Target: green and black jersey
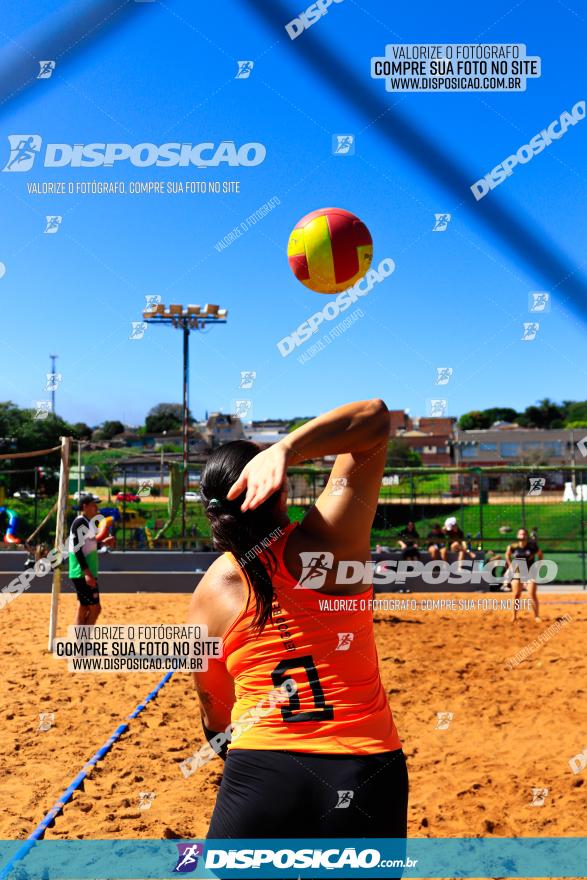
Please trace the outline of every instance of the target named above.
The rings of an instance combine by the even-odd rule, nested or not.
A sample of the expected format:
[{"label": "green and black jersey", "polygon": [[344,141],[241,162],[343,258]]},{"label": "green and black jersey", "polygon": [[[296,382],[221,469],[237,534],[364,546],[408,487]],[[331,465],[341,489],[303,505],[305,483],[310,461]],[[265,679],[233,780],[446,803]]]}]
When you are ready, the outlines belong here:
[{"label": "green and black jersey", "polygon": [[86,516],[80,515],[73,520],[69,536],[69,578],[82,578],[88,570],[94,577],[98,577],[98,545],[95,537],[96,531]]}]

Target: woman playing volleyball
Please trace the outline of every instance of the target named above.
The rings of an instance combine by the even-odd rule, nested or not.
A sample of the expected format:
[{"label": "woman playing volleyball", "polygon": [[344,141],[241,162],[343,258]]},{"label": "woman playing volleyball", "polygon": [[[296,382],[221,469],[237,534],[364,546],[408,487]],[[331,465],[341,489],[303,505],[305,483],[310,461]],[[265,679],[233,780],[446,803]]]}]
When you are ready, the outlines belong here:
[{"label": "woman playing volleyball", "polygon": [[[195,674],[204,730],[209,740],[232,723],[232,738],[208,834],[208,838],[406,837],[407,771],[403,753],[379,673],[370,600],[373,588],[362,583],[337,583],[337,563],[350,560],[363,564],[370,560],[370,537],[385,461],[389,429],[388,409],[381,400],[351,403],[313,419],[264,452],[245,440],[228,443],[212,453],[202,475],[201,489],[216,549],[226,551],[212,565],[196,589],[190,607],[189,623],[208,626],[208,636],[224,638],[224,659],[210,661],[208,671]],[[287,514],[287,467],[329,453],[338,455],[324,491],[300,523],[290,523]],[[279,687],[284,695],[271,711],[253,712]]]}]

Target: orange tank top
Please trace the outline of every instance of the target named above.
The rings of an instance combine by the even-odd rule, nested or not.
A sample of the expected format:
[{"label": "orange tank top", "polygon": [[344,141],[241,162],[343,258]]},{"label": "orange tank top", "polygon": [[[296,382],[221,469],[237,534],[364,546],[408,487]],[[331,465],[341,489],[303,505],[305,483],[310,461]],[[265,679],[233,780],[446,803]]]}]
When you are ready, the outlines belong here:
[{"label": "orange tank top", "polygon": [[[271,547],[277,564],[272,580],[274,589],[273,616],[261,633],[250,628],[255,609],[255,595],[250,591],[238,616],[224,635],[224,662],[235,683],[235,701],[232,712],[233,738],[229,748],[279,750],[318,753],[379,753],[401,748],[400,742],[380,677],[374,636],[373,613],[369,605],[372,589],[351,597],[326,595],[315,589],[300,589],[284,565],[283,554],[288,536],[296,524],[291,524]],[[324,601],[332,608],[340,606],[342,600],[343,610],[324,610]]]}]

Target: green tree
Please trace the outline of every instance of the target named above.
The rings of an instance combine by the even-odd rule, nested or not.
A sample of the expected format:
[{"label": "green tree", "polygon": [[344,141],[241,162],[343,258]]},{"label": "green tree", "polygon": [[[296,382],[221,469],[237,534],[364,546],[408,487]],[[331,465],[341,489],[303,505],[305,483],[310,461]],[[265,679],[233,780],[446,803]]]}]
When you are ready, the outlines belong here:
[{"label": "green tree", "polygon": [[563,428],[565,419],[565,405],[560,405],[552,401],[548,398],[544,398],[535,405],[527,407],[523,414],[519,415],[518,422],[525,427],[531,427],[543,429],[548,429]]},{"label": "green tree", "polygon": [[399,438],[394,438],[389,441],[387,450],[386,463],[386,467],[418,467],[422,465],[422,460],[420,456],[409,444],[405,439]]},{"label": "green tree", "polygon": [[108,441],[118,434],[124,432],[125,427],[121,421],[117,420],[106,420],[99,426],[98,431],[100,438]]},{"label": "green tree", "polygon": [[480,411],[471,411],[461,416],[458,421],[458,426],[463,430],[477,430],[490,428],[492,424],[498,421],[502,421],[512,423],[518,421],[518,414],[515,409],[508,407],[495,407]]},{"label": "green tree", "polygon": [[[587,422],[587,401],[573,402],[565,401],[565,427],[573,427],[572,422]],[[583,425],[577,425],[577,427],[583,427]]]},{"label": "green tree", "polygon": [[[145,422],[145,428],[147,433],[160,433],[171,430],[176,430],[180,428],[182,424],[182,405],[174,403],[161,403],[151,408],[147,415]],[[192,413],[188,413],[189,424],[193,423]]]},{"label": "green tree", "polygon": [[77,422],[72,425],[73,436],[79,440],[90,440],[92,436],[93,430],[90,426],[83,422]]}]

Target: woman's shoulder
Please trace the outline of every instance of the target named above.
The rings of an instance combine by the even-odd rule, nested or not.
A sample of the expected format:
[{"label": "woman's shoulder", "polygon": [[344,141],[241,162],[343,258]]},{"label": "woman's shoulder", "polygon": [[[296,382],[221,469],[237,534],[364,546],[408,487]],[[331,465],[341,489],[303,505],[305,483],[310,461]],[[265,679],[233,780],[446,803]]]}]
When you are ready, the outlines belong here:
[{"label": "woman's shoulder", "polygon": [[222,636],[235,617],[240,613],[248,592],[246,579],[238,565],[229,554],[224,554],[213,562],[195,588],[190,605],[188,622],[207,626],[209,636]]}]

